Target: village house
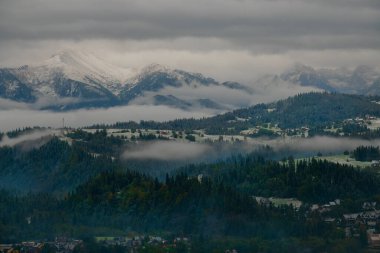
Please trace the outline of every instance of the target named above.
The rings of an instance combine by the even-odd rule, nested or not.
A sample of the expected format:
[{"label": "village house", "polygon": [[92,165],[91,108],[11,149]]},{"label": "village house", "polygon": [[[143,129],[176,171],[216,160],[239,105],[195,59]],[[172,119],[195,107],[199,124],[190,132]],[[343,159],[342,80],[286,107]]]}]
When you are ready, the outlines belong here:
[{"label": "village house", "polygon": [[349,214],[344,214],[343,216],[346,226],[346,227],[355,225],[357,222],[358,218],[360,218],[360,213],[353,213]]},{"label": "village house", "polygon": [[366,210],[375,210],[376,206],[377,203],[375,202],[364,202],[362,206],[363,209]]},{"label": "village house", "polygon": [[0,244],[0,253],[7,252],[13,248],[12,244]]},{"label": "village house", "polygon": [[371,163],[371,167],[378,168],[380,167],[380,161],[378,160],[373,160]]},{"label": "village house", "polygon": [[371,248],[373,248],[380,249],[380,234],[370,233],[368,233],[368,243]]}]

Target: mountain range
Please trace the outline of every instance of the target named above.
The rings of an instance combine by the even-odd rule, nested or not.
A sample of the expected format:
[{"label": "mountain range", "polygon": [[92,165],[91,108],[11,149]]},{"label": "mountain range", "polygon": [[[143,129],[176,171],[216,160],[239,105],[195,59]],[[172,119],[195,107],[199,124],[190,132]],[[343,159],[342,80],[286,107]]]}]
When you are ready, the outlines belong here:
[{"label": "mountain range", "polygon": [[[157,64],[151,64],[141,69],[123,68],[113,66],[88,53],[68,51],[61,51],[45,61],[31,66],[27,65],[17,68],[6,68],[0,69],[0,97],[5,99],[32,104],[38,104],[39,109],[73,109],[83,107],[105,107],[117,105],[136,104],[143,104],[164,105],[187,109],[194,107],[203,107],[215,109],[225,109],[231,106],[211,99],[207,94],[203,95],[202,88],[211,89],[220,89],[224,92],[237,91],[251,93],[250,88],[235,82],[225,82],[221,83],[212,78],[205,77],[201,74],[188,72],[181,70],[173,69]],[[181,96],[182,90],[186,90],[185,94]]]},{"label": "mountain range", "polygon": [[353,69],[342,68],[334,69],[326,69],[328,68],[317,69],[301,64],[296,64],[290,69],[280,75],[280,78],[285,81],[306,86],[315,87],[330,92],[335,92],[348,94],[369,95],[380,95],[380,73],[373,67],[361,65]]},{"label": "mountain range", "polygon": [[135,104],[144,105],[163,105],[188,110],[199,109],[228,110],[249,106],[261,101],[255,101],[264,93],[270,93],[273,89],[282,94],[280,86],[287,85],[287,88],[297,93],[299,87],[342,93],[372,95],[380,95],[380,73],[373,68],[366,66],[360,66],[353,70],[345,69],[314,69],[308,66],[299,64],[279,75],[267,76],[257,81],[251,87],[235,82],[220,82],[204,75],[171,68],[157,64],[152,64],[140,69],[128,68],[123,68],[111,65],[91,54],[84,52],[65,50],[52,55],[49,59],[42,62],[17,68],[0,68],[0,98],[25,103],[35,109],[68,110],[72,109]]}]

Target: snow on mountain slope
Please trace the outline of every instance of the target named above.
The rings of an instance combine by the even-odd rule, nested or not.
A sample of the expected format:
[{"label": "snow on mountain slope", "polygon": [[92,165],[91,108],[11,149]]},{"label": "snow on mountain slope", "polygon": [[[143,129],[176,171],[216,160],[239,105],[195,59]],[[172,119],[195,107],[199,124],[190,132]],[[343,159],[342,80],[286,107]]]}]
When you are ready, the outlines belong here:
[{"label": "snow on mountain slope", "polygon": [[[231,102],[226,106],[223,101],[218,100],[218,94],[229,97],[230,91],[234,98],[237,93],[243,94],[251,92],[249,88],[238,83],[230,82],[220,83],[199,73],[193,73],[156,64],[152,64],[140,69],[124,68],[113,66],[88,53],[66,50],[57,53],[45,61],[28,66],[4,70],[0,77],[0,86],[4,91],[0,93],[0,97],[6,98],[18,101],[26,101],[26,99],[17,97],[20,92],[16,93],[10,90],[18,81],[18,87],[24,87],[25,93],[27,89],[34,100],[43,101],[43,108],[65,109],[70,108],[81,108],[91,106],[109,106],[131,104],[138,100],[145,103],[158,105],[162,104],[182,108],[187,105],[188,110],[192,107],[223,108],[231,107]],[[207,87],[208,89],[201,89]]]},{"label": "snow on mountain slope", "polygon": [[317,69],[299,64],[279,76],[272,76],[256,80],[251,87],[246,86],[236,82],[221,82],[198,73],[193,73],[156,64],[152,64],[140,69],[122,68],[103,61],[95,56],[85,52],[66,50],[57,53],[45,61],[28,66],[10,69],[0,69],[0,98],[40,105],[33,108],[64,110],[95,107],[107,107],[119,105],[137,104],[142,105],[164,105],[188,110],[204,108],[226,110],[246,107],[259,102],[267,102],[304,92],[315,90],[360,94],[379,94],[380,74],[371,67],[361,66],[353,70],[341,69]]},{"label": "snow on mountain slope", "polygon": [[32,89],[20,81],[17,77],[12,74],[12,72],[6,69],[0,69],[0,98],[2,98],[14,100],[20,102],[34,102],[36,98],[34,97],[32,93]]},{"label": "snow on mountain slope", "polygon": [[301,64],[297,64],[282,74],[281,73],[281,78],[286,81],[304,86],[316,87],[328,91],[353,94],[374,95],[379,95],[378,91],[379,89],[378,84],[380,80],[380,72],[374,68],[369,66],[359,66],[354,69],[341,68],[337,69],[329,69],[325,68],[321,69],[317,69]]},{"label": "snow on mountain slope", "polygon": [[23,80],[26,82],[32,83],[38,87],[41,93],[47,93],[53,95],[51,87],[52,82],[57,76],[87,84],[96,88],[104,87],[111,91],[113,94],[118,95],[127,79],[135,75],[135,70],[131,69],[125,69],[114,66],[105,62],[93,55],[82,51],[75,52],[70,50],[65,50],[55,54],[44,62],[25,67],[18,72]]},{"label": "snow on mountain slope", "polygon": [[[149,85],[154,89],[158,89],[164,86],[174,86],[191,85],[196,86],[197,84],[206,85],[218,85],[218,82],[211,78],[205,78],[202,74],[198,73],[194,73],[188,72],[181,70],[175,69],[171,69],[166,66],[154,63],[143,68],[134,76],[126,81],[127,82],[126,89],[132,89],[134,86],[139,85],[148,81],[154,84]],[[162,82],[161,78],[165,78],[167,82]]]},{"label": "snow on mountain slope", "polygon": [[[129,103],[147,103],[151,100],[151,103],[157,104],[157,96],[162,99],[158,100],[163,102],[162,95],[166,98],[171,98],[175,97],[189,104],[194,104],[194,100],[211,101],[208,103],[199,103],[205,106],[223,108],[230,108],[232,109],[241,107],[243,101],[244,106],[250,105],[252,101],[252,89],[236,82],[225,82],[221,83],[212,78],[206,77],[199,73],[193,73],[177,69],[173,69],[157,64],[151,64],[141,70],[138,75],[128,80],[124,90],[119,94],[122,100]],[[172,103],[177,100],[170,99],[170,103]],[[237,97],[245,99],[234,99]],[[231,100],[235,100],[233,103]]]}]

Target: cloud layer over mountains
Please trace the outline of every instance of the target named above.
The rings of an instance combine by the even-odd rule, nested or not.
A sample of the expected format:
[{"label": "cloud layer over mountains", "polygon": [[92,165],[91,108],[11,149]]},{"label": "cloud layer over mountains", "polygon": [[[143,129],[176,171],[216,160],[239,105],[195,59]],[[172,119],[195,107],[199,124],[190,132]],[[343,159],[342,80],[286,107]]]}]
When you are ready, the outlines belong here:
[{"label": "cloud layer over mountains", "polygon": [[[380,35],[379,31],[380,13],[380,2],[376,0],[282,0],[211,0],[206,2],[199,0],[190,1],[159,0],[155,1],[141,0],[113,0],[109,1],[93,0],[70,0],[66,1],[52,0],[1,0],[0,5],[0,67],[19,67],[26,64],[31,65],[48,58],[59,50],[67,48],[77,51],[85,50],[104,60],[105,65],[114,65],[127,69],[140,68],[152,63],[167,65],[173,69],[183,69],[190,72],[196,72],[221,81],[237,81],[249,86],[254,90],[253,97],[242,94],[229,93],[227,97],[222,89],[211,89],[203,87],[202,92],[226,101],[233,99],[231,103],[242,102],[252,104],[271,101],[301,92],[310,91],[311,87],[294,87],[279,79],[255,81],[265,73],[280,74],[298,61],[316,68],[336,68],[343,67],[354,68],[362,64],[380,67]],[[30,106],[5,100],[0,100],[0,111],[9,108],[22,110],[18,113],[28,119]],[[41,105],[55,103],[64,104],[72,100],[59,99],[52,101],[46,98],[38,100],[37,110]],[[189,89],[175,90],[178,100],[188,96],[193,90]],[[52,113],[46,121],[45,113],[38,113],[41,122],[56,122]],[[167,109],[171,117],[185,115],[183,111]],[[174,100],[170,97],[162,98],[167,104]],[[169,94],[174,93],[173,87],[163,90]],[[30,118],[28,125],[39,122]],[[12,122],[19,121],[14,116]],[[9,115],[7,110],[3,115]],[[74,115],[83,115],[79,112]]]},{"label": "cloud layer over mountains", "polygon": [[379,66],[380,34],[378,30],[380,18],[380,3],[376,0],[319,0],[315,1],[299,0],[252,0],[233,0],[189,1],[159,0],[155,1],[139,0],[124,1],[118,0],[106,1],[94,0],[66,1],[50,0],[24,1],[2,0],[0,4],[0,66],[16,66],[48,57],[61,47],[84,48],[113,63],[127,67],[140,67],[153,62],[165,64],[169,66],[206,74],[221,80],[249,81],[258,73],[278,72],[296,62],[304,62],[316,67],[346,66],[350,67],[365,64]]}]

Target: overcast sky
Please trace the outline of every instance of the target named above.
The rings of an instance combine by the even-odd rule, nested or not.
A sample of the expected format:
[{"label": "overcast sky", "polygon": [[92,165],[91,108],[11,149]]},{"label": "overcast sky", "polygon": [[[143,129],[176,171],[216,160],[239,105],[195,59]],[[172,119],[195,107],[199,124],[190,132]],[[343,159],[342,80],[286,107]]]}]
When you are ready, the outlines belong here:
[{"label": "overcast sky", "polygon": [[296,62],[300,62],[317,67],[351,67],[363,64],[380,66],[380,0],[190,0],[106,0],[0,0],[0,66],[16,66],[31,63],[45,59],[58,50],[68,48],[89,51],[111,63],[128,67],[139,67],[153,62],[197,72],[201,72],[222,80],[248,81],[263,73],[281,71]]}]

